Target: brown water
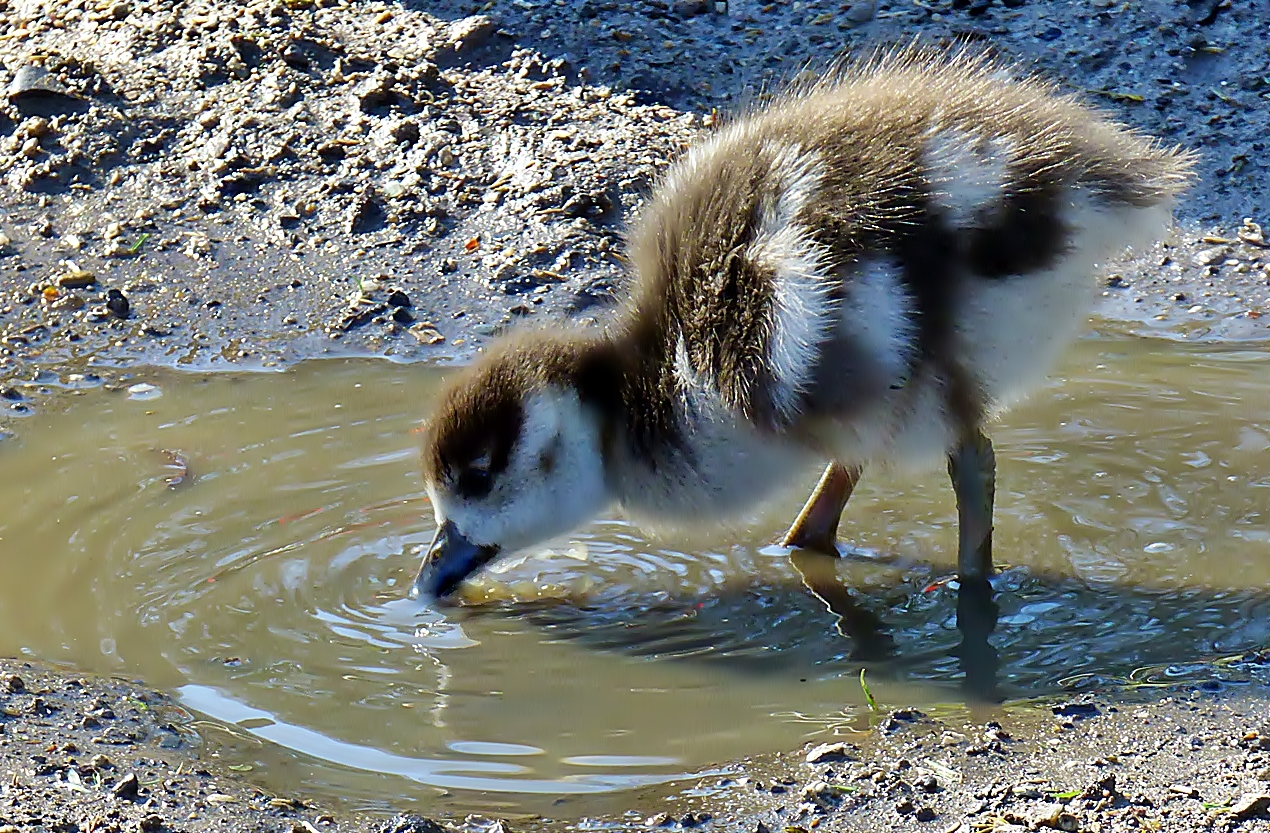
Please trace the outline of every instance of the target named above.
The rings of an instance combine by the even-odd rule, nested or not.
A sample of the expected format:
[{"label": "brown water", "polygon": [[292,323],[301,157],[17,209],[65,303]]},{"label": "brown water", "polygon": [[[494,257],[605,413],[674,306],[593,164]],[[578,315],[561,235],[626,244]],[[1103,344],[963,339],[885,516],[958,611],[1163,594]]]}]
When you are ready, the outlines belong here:
[{"label": "brown water", "polygon": [[[175,691],[192,711],[238,726],[223,752],[267,786],[346,800],[351,807],[543,812],[570,818],[620,807],[626,789],[659,782],[678,790],[721,762],[863,727],[868,721],[849,641],[833,633],[833,618],[803,590],[781,550],[768,546],[802,500],[793,493],[767,517],[737,531],[651,538],[617,519],[598,523],[546,551],[506,562],[471,592],[488,605],[436,612],[403,598],[420,550],[431,538],[431,513],[422,497],[411,430],[427,407],[437,370],[369,361],[325,360],[274,373],[198,375],[159,371],[137,373],[131,394],[67,377],[65,397],[21,424],[21,438],[0,443],[0,651],[133,676]],[[1011,697],[1046,693],[1077,673],[1095,681],[1147,664],[1178,663],[1270,644],[1270,358],[1262,346],[1216,349],[1110,336],[1081,342],[1054,381],[994,430],[1000,470],[995,551],[1008,569],[999,577],[1001,686]],[[954,590],[937,584],[953,563],[955,507],[943,473],[867,476],[847,512],[842,533],[860,548],[838,570],[892,626],[899,657],[870,667],[873,693],[887,706],[954,702],[959,698]],[[189,464],[184,483],[165,482],[182,471],[169,451]]]}]

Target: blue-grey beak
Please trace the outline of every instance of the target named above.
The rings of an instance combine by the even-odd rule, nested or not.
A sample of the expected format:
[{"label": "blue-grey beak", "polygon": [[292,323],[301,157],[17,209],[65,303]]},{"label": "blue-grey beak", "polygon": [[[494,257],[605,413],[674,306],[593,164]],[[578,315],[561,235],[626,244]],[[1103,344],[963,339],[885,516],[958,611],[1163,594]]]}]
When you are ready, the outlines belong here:
[{"label": "blue-grey beak", "polygon": [[442,599],[453,593],[464,580],[495,558],[499,551],[497,546],[478,546],[467,540],[459,531],[452,521],[447,520],[438,529],[409,593],[411,599]]}]

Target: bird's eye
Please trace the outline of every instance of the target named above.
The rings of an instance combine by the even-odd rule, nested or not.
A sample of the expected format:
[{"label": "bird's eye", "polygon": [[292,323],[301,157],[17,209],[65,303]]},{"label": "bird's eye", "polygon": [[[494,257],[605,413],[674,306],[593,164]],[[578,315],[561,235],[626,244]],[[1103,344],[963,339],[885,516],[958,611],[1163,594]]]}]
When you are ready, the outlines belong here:
[{"label": "bird's eye", "polygon": [[467,497],[480,498],[488,494],[492,487],[493,478],[489,468],[466,468],[460,473],[456,485],[457,491]]}]

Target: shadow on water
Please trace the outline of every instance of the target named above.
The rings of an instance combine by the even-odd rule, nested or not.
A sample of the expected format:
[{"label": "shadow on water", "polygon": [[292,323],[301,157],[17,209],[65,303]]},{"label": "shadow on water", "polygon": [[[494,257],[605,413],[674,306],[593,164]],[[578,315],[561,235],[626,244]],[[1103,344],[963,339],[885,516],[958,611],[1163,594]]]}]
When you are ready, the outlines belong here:
[{"label": "shadow on water", "polygon": [[522,617],[555,638],[598,650],[651,659],[705,663],[742,675],[811,674],[840,677],[844,686],[856,686],[854,672],[865,667],[873,678],[946,688],[950,701],[987,704],[1114,686],[1151,669],[1155,677],[1176,682],[1221,682],[1219,671],[1209,660],[1263,651],[1270,642],[1270,593],[1252,590],[1160,589],[1100,584],[1013,567],[977,584],[932,575],[924,565],[913,565],[910,574],[883,590],[863,595],[851,588],[854,559],[795,552],[790,557],[805,586],[748,586],[707,597],[659,597],[656,602],[630,594],[580,601],[556,600],[466,605],[457,618],[493,616]]}]

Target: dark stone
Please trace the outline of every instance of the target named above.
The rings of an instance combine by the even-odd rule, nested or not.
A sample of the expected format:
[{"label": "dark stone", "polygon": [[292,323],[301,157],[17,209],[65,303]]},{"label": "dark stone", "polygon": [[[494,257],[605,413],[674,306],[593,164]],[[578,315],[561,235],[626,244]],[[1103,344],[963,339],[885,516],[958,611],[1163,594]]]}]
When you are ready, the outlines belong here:
[{"label": "dark stone", "polygon": [[393,127],[392,134],[397,143],[408,145],[413,144],[419,140],[421,136],[421,132],[418,124],[413,121],[404,121]]},{"label": "dark stone", "polygon": [[111,791],[115,797],[124,800],[132,801],[137,799],[140,785],[136,775],[133,773],[128,773],[118,782],[114,786]]},{"label": "dark stone", "polygon": [[348,309],[338,321],[332,326],[335,331],[347,331],[367,324],[374,318],[387,310],[387,305],[380,303],[365,305],[359,305]]},{"label": "dark stone", "polygon": [[507,295],[518,295],[530,292],[547,283],[530,274],[518,274],[502,282],[501,288],[503,293]]},{"label": "dark stone", "polygon": [[387,217],[383,206],[376,200],[364,195],[356,200],[349,215],[348,226],[348,231],[355,234],[371,232],[380,228],[385,224]]},{"label": "dark stone", "polygon": [[1098,707],[1092,703],[1085,703],[1071,702],[1052,707],[1053,714],[1057,716],[1065,716],[1077,718],[1084,718],[1096,716],[1100,713]]},{"label": "dark stone", "polygon": [[567,217],[578,217],[599,218],[608,214],[614,209],[614,202],[610,195],[604,191],[595,191],[574,194],[567,199],[561,208],[561,212]]},{"label": "dark stone", "polygon": [[281,55],[282,60],[289,66],[294,69],[301,70],[307,70],[310,66],[310,60],[308,55],[306,55],[304,50],[297,42],[291,42],[282,50]]},{"label": "dark stone", "polygon": [[1119,796],[1115,775],[1113,773],[1106,776],[1086,789],[1082,797],[1089,799],[1114,798]]},{"label": "dark stone", "polygon": [[42,716],[47,716],[58,710],[58,707],[51,705],[41,697],[35,697],[32,702],[29,710],[31,714]]},{"label": "dark stone", "polygon": [[410,307],[412,304],[408,294],[401,290],[394,290],[389,295],[387,299],[388,304],[395,307]]},{"label": "dark stone", "polygon": [[403,324],[410,324],[414,322],[414,316],[409,310],[402,306],[394,307],[392,318],[396,323]]},{"label": "dark stone", "polygon": [[1190,18],[1194,25],[1207,26],[1215,22],[1222,11],[1230,5],[1220,0],[1187,0],[1187,4],[1190,8]]},{"label": "dark stone", "polygon": [[451,22],[446,31],[446,43],[438,53],[446,57],[464,57],[484,44],[498,27],[493,19],[485,15],[474,15]]},{"label": "dark stone", "polygon": [[689,18],[707,12],[707,4],[706,0],[673,0],[672,7],[676,15],[685,18]]},{"label": "dark stone", "polygon": [[1231,808],[1230,813],[1233,818],[1241,821],[1270,815],[1270,794],[1256,794],[1250,793],[1242,796]]},{"label": "dark stone", "polygon": [[108,289],[106,304],[108,310],[114,315],[119,318],[128,318],[130,311],[130,303],[121,291],[115,288]]},{"label": "dark stone", "polygon": [[918,808],[915,814],[915,819],[920,822],[926,822],[934,820],[937,815],[933,808],[926,806]]},{"label": "dark stone", "polygon": [[7,97],[9,102],[20,109],[24,115],[34,115],[49,116],[70,112],[82,112],[88,108],[86,102],[70,92],[45,68],[28,64],[18,69],[7,89]]},{"label": "dark stone", "polygon": [[345,146],[337,142],[331,141],[318,146],[315,150],[322,159],[329,161],[336,161],[344,159],[347,155],[347,150]]}]

